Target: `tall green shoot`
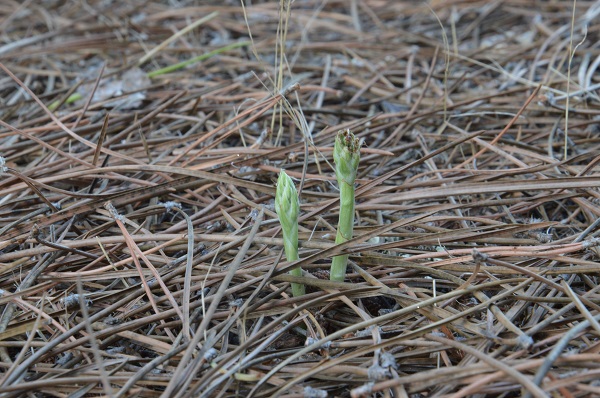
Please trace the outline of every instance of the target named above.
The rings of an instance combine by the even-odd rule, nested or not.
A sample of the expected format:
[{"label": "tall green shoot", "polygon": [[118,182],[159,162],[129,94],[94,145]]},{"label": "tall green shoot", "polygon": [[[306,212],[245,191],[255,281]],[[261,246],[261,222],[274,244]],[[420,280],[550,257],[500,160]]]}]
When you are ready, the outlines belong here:
[{"label": "tall green shoot", "polygon": [[[360,158],[360,149],[361,143],[350,130],[339,131],[336,137],[334,148],[333,156],[335,164],[335,168],[340,194],[340,204],[338,228],[335,243],[338,244],[343,243],[352,238],[354,220],[355,190],[354,186]],[[330,279],[333,281],[343,281],[346,273],[348,259],[348,255],[340,255],[333,258],[330,273]]]}]

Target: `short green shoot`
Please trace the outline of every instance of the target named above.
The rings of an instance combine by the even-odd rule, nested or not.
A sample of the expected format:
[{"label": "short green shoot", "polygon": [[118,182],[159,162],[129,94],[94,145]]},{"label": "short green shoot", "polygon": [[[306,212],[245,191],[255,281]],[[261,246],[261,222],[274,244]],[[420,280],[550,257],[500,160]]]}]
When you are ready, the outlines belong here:
[{"label": "short green shoot", "polygon": [[[299,202],[298,194],[295,186],[291,178],[282,169],[277,182],[277,187],[275,199],[275,208],[279,218],[283,233],[284,249],[288,263],[298,260],[298,224]],[[292,283],[292,293],[294,297],[305,295],[305,285],[297,283]],[[300,266],[291,270],[290,274],[294,276],[302,276],[302,271]]]}]

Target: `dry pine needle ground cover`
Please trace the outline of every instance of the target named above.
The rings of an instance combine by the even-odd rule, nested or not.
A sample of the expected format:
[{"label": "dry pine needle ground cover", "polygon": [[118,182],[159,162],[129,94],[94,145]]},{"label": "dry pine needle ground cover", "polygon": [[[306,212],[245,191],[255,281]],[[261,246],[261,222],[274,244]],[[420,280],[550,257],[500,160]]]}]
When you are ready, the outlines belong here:
[{"label": "dry pine needle ground cover", "polygon": [[[600,50],[599,1],[294,1],[213,2],[207,1],[7,1],[0,3],[0,154],[3,158],[0,197],[0,397],[273,397],[375,396],[379,397],[550,396],[600,396],[600,319],[598,221],[600,214]],[[350,128],[364,143],[357,182],[354,239],[342,245],[333,244],[338,216],[338,190],[332,166],[332,147],[336,132]],[[300,261],[303,277],[290,277],[273,200],[279,169],[284,168],[300,189]],[[351,258],[345,282],[329,282],[331,257],[346,252]],[[291,298],[291,281],[305,283],[307,295]]]}]

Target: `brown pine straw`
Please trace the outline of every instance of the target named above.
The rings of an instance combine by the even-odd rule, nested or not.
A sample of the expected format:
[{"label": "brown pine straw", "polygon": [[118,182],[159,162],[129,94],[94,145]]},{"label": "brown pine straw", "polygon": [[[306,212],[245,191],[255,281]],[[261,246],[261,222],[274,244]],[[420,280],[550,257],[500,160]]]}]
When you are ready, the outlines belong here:
[{"label": "brown pine straw", "polygon": [[[371,397],[592,397],[600,395],[600,239],[600,91],[599,6],[597,2],[455,1],[255,1],[251,2],[173,1],[115,2],[74,0],[46,2],[1,2],[0,15],[0,397]],[[354,238],[340,245],[334,244],[340,202],[331,153],[336,132],[350,128],[363,142],[356,192]],[[276,177],[284,168],[300,191],[299,261],[282,261],[282,236],[273,203]],[[330,258],[350,254],[345,282],[329,281]],[[306,296],[291,297],[291,282],[306,284]],[[188,65],[167,73],[159,70],[193,59]],[[302,278],[287,273],[299,265],[304,271]]]}]

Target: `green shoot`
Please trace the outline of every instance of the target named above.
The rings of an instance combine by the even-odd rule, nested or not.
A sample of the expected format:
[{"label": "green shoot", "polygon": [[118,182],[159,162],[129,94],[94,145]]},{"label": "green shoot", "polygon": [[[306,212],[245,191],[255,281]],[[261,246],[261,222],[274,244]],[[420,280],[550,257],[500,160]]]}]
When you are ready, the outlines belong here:
[{"label": "green shoot", "polygon": [[[275,208],[279,218],[283,233],[284,249],[288,263],[298,260],[298,224],[299,202],[297,190],[291,178],[282,169],[277,182],[277,187],[275,199]],[[305,295],[305,285],[297,283],[292,283],[292,293],[294,297]],[[294,276],[302,276],[302,271],[300,266],[291,270],[290,274]]]},{"label": "green shoot", "polygon": [[[335,142],[333,156],[335,164],[336,175],[340,192],[340,204],[338,228],[335,243],[338,244],[345,242],[352,238],[354,219],[355,193],[354,185],[357,173],[360,157],[360,142],[350,130],[346,130],[338,132]],[[330,278],[333,281],[343,281],[346,273],[348,259],[348,255],[340,255],[333,258],[331,267]]]}]

